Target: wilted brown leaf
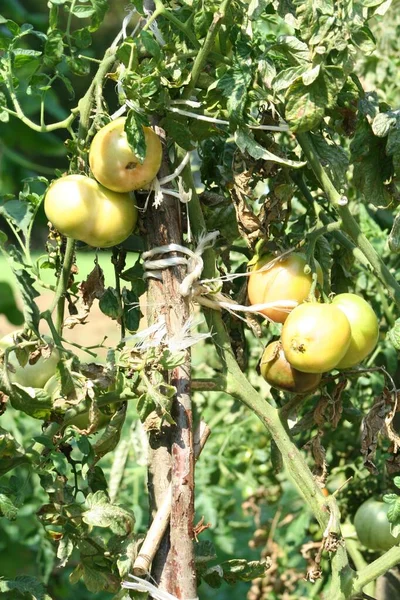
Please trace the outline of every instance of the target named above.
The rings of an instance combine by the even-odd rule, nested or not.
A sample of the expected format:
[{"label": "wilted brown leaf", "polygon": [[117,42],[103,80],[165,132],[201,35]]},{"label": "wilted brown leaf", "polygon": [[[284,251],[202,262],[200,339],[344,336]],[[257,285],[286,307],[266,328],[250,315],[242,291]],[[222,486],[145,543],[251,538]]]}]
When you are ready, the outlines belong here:
[{"label": "wilted brown leaf", "polygon": [[82,295],[83,303],[90,309],[95,299],[100,299],[104,293],[105,289],[105,282],[104,275],[103,271],[96,261],[95,266],[85,281],[81,282],[80,289]]},{"label": "wilted brown leaf", "polygon": [[371,473],[376,474],[377,470],[374,461],[375,454],[378,443],[378,436],[385,428],[385,421],[387,410],[387,397],[388,391],[384,391],[381,396],[378,396],[375,400],[374,404],[369,412],[364,418],[362,423],[361,440],[361,452],[364,457],[364,465]]},{"label": "wilted brown leaf", "polygon": [[323,487],[325,483],[327,475],[326,451],[322,444],[321,440],[323,433],[322,431],[318,431],[318,433],[303,447],[306,449],[311,449],[312,454],[315,464],[313,469],[313,473],[319,485]]}]

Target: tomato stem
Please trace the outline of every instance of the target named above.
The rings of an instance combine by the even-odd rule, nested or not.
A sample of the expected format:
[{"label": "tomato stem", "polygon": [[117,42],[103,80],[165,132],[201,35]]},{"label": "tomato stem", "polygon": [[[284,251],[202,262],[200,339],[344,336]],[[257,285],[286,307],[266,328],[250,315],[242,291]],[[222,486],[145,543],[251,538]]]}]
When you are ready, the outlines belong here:
[{"label": "tomato stem", "polygon": [[50,311],[52,313],[57,306],[56,330],[58,334],[62,333],[64,314],[65,294],[68,288],[68,284],[75,251],[75,241],[71,238],[67,238],[66,247],[61,272],[58,279],[56,291]]}]

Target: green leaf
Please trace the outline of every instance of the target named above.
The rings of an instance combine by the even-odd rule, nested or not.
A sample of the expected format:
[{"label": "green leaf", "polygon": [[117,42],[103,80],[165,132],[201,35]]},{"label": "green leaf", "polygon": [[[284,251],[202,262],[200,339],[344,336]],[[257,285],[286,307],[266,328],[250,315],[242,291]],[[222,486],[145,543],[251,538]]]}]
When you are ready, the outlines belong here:
[{"label": "green leaf", "polygon": [[72,40],[76,47],[80,49],[84,49],[90,46],[92,42],[92,37],[90,32],[88,28],[83,28],[75,31],[72,36]]},{"label": "green leaf", "polygon": [[159,45],[150,32],[146,31],[141,31],[138,39],[143,46],[147,54],[149,54],[157,60],[161,57],[161,50]]},{"label": "green leaf", "polygon": [[62,60],[64,52],[63,37],[62,33],[54,28],[53,30],[49,32],[44,48],[44,55],[43,60],[46,67],[52,68],[58,64]]},{"label": "green leaf", "polygon": [[7,473],[11,469],[21,463],[27,461],[23,447],[15,440],[11,433],[0,427],[0,475]]},{"label": "green leaf", "polygon": [[5,200],[4,197],[0,201],[0,214],[7,220],[9,220],[19,228],[26,236],[27,229],[33,218],[33,214],[28,204],[17,199],[11,200]]},{"label": "green leaf", "polygon": [[193,150],[194,146],[192,139],[192,135],[190,130],[186,124],[176,119],[172,116],[167,116],[162,122],[162,126],[166,131],[169,137],[175,141],[180,147],[188,151]]},{"label": "green leaf", "polygon": [[110,4],[108,0],[90,0],[95,10],[95,13],[90,22],[89,31],[93,32],[97,30],[102,23],[107,12],[110,8]]},{"label": "green leaf", "polygon": [[107,316],[115,320],[119,320],[122,314],[122,309],[118,294],[116,290],[109,286],[101,297],[99,301],[99,307],[102,312]]},{"label": "green leaf", "polygon": [[290,64],[294,61],[299,64],[303,64],[304,62],[309,63],[311,62],[311,58],[310,51],[306,43],[293,36],[279,36],[275,48],[279,51],[283,52],[289,59]]},{"label": "green leaf", "polygon": [[3,314],[8,320],[11,324],[18,326],[22,325],[24,322],[24,317],[22,313],[17,306],[13,288],[6,282],[0,281],[0,314]]},{"label": "green leaf", "polygon": [[92,17],[95,13],[95,9],[91,6],[88,5],[84,6],[74,6],[72,11],[71,9],[72,14],[78,18],[82,18],[83,19]]},{"label": "green leaf", "polygon": [[319,64],[314,67],[306,71],[302,74],[302,81],[306,87],[310,85],[316,80],[320,73],[321,69],[321,65]]},{"label": "green leaf", "polygon": [[337,189],[342,189],[347,187],[347,174],[349,167],[349,159],[345,150],[340,146],[329,140],[321,134],[311,134],[313,145],[321,163],[325,168]]},{"label": "green leaf", "polygon": [[378,113],[374,119],[372,123],[372,130],[375,135],[382,138],[387,136],[390,130],[396,127],[397,123],[396,115],[392,113],[388,112],[389,113]]},{"label": "green leaf", "polygon": [[115,412],[101,436],[96,442],[93,447],[93,449],[97,458],[104,456],[115,449],[120,440],[122,427],[125,421],[126,411],[126,405],[121,405],[119,409]]},{"label": "green leaf", "polygon": [[228,99],[227,103],[228,115],[230,120],[235,123],[241,120],[247,100],[248,90],[253,78],[252,67],[254,63],[251,56],[251,49],[245,44],[241,44],[239,48],[238,54],[235,58],[233,67],[228,69],[218,81],[216,87],[221,90],[224,96]]},{"label": "green leaf", "polygon": [[33,577],[27,576],[18,576],[12,580],[0,580],[0,592],[4,593],[13,591],[24,595],[24,598],[30,598],[33,600],[45,600],[49,598],[45,592],[44,586],[40,581]]},{"label": "green leaf", "polygon": [[203,540],[195,543],[195,558],[196,564],[203,564],[215,559],[216,557],[216,552],[214,544],[209,540]]},{"label": "green leaf", "polygon": [[34,287],[34,280],[24,265],[24,259],[20,251],[14,246],[8,246],[7,249],[8,253],[7,260],[15,277],[15,281],[22,297],[24,318],[26,326],[39,336],[38,326],[39,328],[40,313],[37,305],[34,300],[39,294]]},{"label": "green leaf", "polygon": [[387,336],[387,338],[392,345],[396,350],[400,351],[400,318],[395,321],[395,322],[392,328],[388,331]]},{"label": "green leaf", "polygon": [[37,419],[44,419],[49,417],[52,407],[52,400],[48,393],[43,388],[38,388],[24,387],[16,383],[12,383],[13,393],[10,398],[11,403],[14,408],[23,412]]},{"label": "green leaf", "polygon": [[113,574],[106,571],[105,569],[95,568],[91,565],[84,563],[85,564],[80,563],[70,575],[70,582],[73,584],[78,582],[82,578],[85,585],[89,591],[94,594],[105,591],[114,592],[119,588],[119,582]]},{"label": "green leaf", "polygon": [[145,135],[143,127],[149,124],[146,117],[134,110],[130,110],[128,113],[125,124],[125,130],[129,144],[133,152],[140,163],[143,163],[146,155],[146,144]]},{"label": "green leaf", "polygon": [[400,253],[400,212],[395,216],[392,228],[388,237],[388,244],[389,248],[392,252],[397,254]]},{"label": "green leaf", "polygon": [[267,6],[269,6],[272,2],[272,0],[251,0],[249,4],[248,11],[248,16],[251,21],[256,21],[264,12]]},{"label": "green leaf", "polygon": [[306,67],[305,65],[302,65],[294,67],[290,67],[279,72],[273,79],[271,84],[275,92],[279,92],[284,90],[288,88],[294,81],[300,78],[305,71]]},{"label": "green leaf", "polygon": [[235,141],[242,153],[247,153],[257,160],[263,159],[264,160],[274,162],[295,168],[301,168],[307,163],[303,162],[298,162],[275,155],[264,148],[255,140],[252,134],[243,129],[238,129],[235,134]]},{"label": "green leaf", "polygon": [[67,64],[70,69],[75,75],[85,77],[90,74],[90,62],[87,60],[73,56],[67,56],[66,59]]},{"label": "green leaf", "polygon": [[142,315],[139,304],[139,299],[136,292],[129,290],[124,287],[122,291],[123,305],[123,316],[125,325],[128,330],[132,332],[138,329],[140,320]]},{"label": "green leaf", "polygon": [[380,138],[374,135],[370,125],[364,117],[358,121],[355,134],[352,142],[350,146],[352,157],[351,159],[354,164],[354,172],[353,181],[354,185],[364,196],[367,202],[371,202],[378,206],[384,206],[388,204],[389,198],[385,185],[390,179],[393,173],[393,161],[386,153],[386,142],[385,138]]},{"label": "green leaf", "polygon": [[18,511],[18,509],[13,502],[10,497],[5,494],[0,492],[0,517],[3,516],[11,521],[16,519]]},{"label": "green leaf", "polygon": [[96,526],[110,529],[115,534],[119,536],[124,536],[129,535],[133,531],[135,520],[133,513],[116,505],[111,504],[106,493],[102,491],[99,491],[94,494],[89,494],[86,499],[87,510],[83,512],[82,517],[85,523],[92,526]]},{"label": "green leaf", "polygon": [[256,578],[263,577],[266,571],[269,567],[270,563],[266,561],[247,561],[244,559],[234,559],[221,563],[220,565],[223,570],[224,575],[223,576],[225,581],[232,585],[238,581],[250,581]]},{"label": "green leaf", "polygon": [[169,350],[165,349],[159,360],[159,364],[161,365],[163,369],[167,370],[171,370],[184,363],[186,358],[186,351],[181,351],[173,353]]}]

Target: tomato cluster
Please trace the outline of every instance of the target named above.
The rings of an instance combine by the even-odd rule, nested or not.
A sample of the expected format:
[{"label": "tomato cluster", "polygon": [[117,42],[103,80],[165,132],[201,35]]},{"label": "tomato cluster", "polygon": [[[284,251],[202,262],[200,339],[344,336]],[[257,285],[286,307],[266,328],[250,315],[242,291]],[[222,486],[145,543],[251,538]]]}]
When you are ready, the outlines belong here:
[{"label": "tomato cluster", "polygon": [[[322,303],[316,300],[307,301],[312,285],[312,274],[305,272],[306,260],[305,255],[293,253],[280,260],[267,255],[258,260],[253,267],[249,277],[248,292],[249,299],[252,304],[277,303],[279,307],[268,307],[261,311],[271,320],[283,324],[280,341],[268,345],[263,354],[261,361],[261,374],[270,385],[275,388],[296,393],[304,393],[312,391],[318,387],[322,374],[333,369],[346,369],[357,365],[371,353],[377,344],[379,332],[378,320],[371,306],[360,296],[350,293],[339,294],[329,303]],[[322,284],[322,271],[317,263],[317,280]],[[293,309],[293,302],[298,304]]]},{"label": "tomato cluster", "polygon": [[89,162],[94,179],[81,175],[68,175],[60,178],[52,183],[47,192],[44,205],[46,216],[61,234],[86,243],[91,246],[102,248],[111,247],[124,241],[132,232],[136,224],[138,214],[134,201],[128,192],[145,187],[154,179],[161,165],[162,149],[160,139],[152,129],[143,127],[146,144],[146,155],[141,163],[129,145],[124,128],[126,119],[122,117],[111,122],[100,130],[93,139],[89,154]]}]

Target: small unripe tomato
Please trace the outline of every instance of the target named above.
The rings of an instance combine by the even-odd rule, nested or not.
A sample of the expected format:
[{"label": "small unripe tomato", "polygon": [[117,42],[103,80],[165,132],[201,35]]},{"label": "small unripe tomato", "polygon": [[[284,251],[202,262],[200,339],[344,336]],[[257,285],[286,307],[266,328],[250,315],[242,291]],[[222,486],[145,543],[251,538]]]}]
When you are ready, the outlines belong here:
[{"label": "small unripe tomato", "polygon": [[335,368],[342,369],[349,368],[358,364],[372,352],[376,346],[379,336],[379,325],[377,317],[371,306],[361,297],[355,294],[349,293],[338,294],[333,300],[332,303],[343,311],[349,321],[351,328],[351,339],[349,347],[344,357]]},{"label": "small unripe tomato", "polygon": [[[251,268],[252,272],[248,278],[248,296],[250,304],[261,304],[282,301],[296,302],[300,304],[306,300],[310,292],[312,281],[312,275],[304,273],[304,269],[307,263],[305,255],[298,253],[293,253],[278,260],[271,254],[264,255]],[[278,323],[284,323],[293,307],[289,305],[288,307],[276,308],[267,308],[261,311],[271,320]],[[323,285],[323,277],[322,270],[318,262],[316,262],[318,284]],[[267,265],[271,263],[270,268],[257,273],[256,271]]]},{"label": "small unripe tomato", "polygon": [[113,246],[122,242],[131,234],[136,224],[138,213],[133,200],[128,194],[120,194],[112,191],[102,186],[94,180],[82,175],[68,175],[54,181],[50,186],[45,196],[44,207],[47,218],[61,234],[84,242],[93,247],[104,248]]},{"label": "small unripe tomato", "polygon": [[124,128],[126,117],[120,117],[105,126],[97,132],[92,141],[89,153],[89,164],[94,177],[103,185],[109,189],[118,192],[125,192],[145,188],[155,177],[160,168],[162,159],[162,147],[160,139],[150,127],[143,127],[146,144],[146,155],[144,160],[141,164],[129,144]]},{"label": "small unripe tomato", "polygon": [[[21,365],[14,350],[8,354],[7,364],[12,368],[8,368],[8,376],[11,383],[17,383],[25,387],[43,388],[48,380],[54,375],[58,363],[60,359],[60,353],[54,346],[48,359],[41,355],[32,365],[28,361],[25,365]],[[16,332],[13,334],[9,334],[0,340],[0,349],[4,350],[17,344],[15,336],[22,332]],[[52,340],[46,336],[43,337],[46,343],[52,343]],[[26,351],[30,353],[36,348],[29,346]]]},{"label": "small unripe tomato", "polygon": [[373,499],[369,499],[360,506],[357,511],[354,518],[354,524],[358,538],[364,546],[372,550],[386,551],[400,543],[400,536],[394,537],[390,532],[390,525],[387,516],[389,505],[383,502]]},{"label": "small unripe tomato", "polygon": [[269,344],[265,349],[261,359],[260,368],[261,374],[270,386],[279,390],[301,394],[313,391],[318,387],[322,377],[321,373],[307,373],[299,371],[292,366],[287,360],[279,340]]},{"label": "small unripe tomato", "polygon": [[294,368],[309,373],[323,373],[336,367],[347,351],[351,338],[351,329],[348,319],[338,307],[332,304],[323,304],[316,302],[300,304],[291,312],[283,326],[281,336],[282,346],[287,359]]}]

